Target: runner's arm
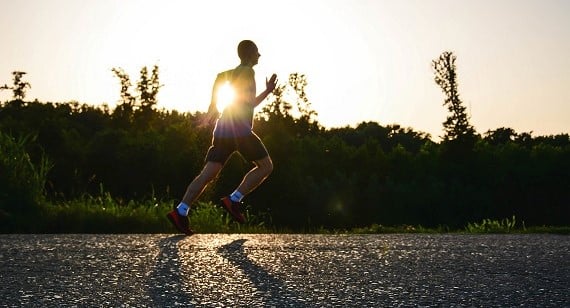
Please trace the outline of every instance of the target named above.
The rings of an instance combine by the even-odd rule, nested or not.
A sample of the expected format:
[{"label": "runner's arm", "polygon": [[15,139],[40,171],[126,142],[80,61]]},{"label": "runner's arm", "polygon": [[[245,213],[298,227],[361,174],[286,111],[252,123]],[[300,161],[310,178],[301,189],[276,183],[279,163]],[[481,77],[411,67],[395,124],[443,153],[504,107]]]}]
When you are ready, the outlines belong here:
[{"label": "runner's arm", "polygon": [[258,106],[270,93],[272,93],[276,86],[277,82],[277,78],[276,74],[273,74],[269,80],[266,77],[266,89],[262,92],[254,99],[253,104],[254,107]]}]

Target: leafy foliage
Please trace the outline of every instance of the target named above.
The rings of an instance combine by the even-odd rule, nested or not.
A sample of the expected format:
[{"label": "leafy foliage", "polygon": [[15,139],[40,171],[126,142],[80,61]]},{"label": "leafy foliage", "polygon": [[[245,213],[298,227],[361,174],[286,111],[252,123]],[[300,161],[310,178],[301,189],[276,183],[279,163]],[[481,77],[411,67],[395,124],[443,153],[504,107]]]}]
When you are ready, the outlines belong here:
[{"label": "leafy foliage", "polygon": [[[448,142],[435,143],[428,134],[394,124],[385,126],[375,122],[361,123],[357,126],[325,129],[319,124],[305,92],[307,80],[303,75],[293,74],[286,83],[279,86],[255,118],[254,128],[270,152],[275,168],[268,181],[245,200],[250,206],[249,215],[259,218],[249,227],[263,230],[266,224],[292,230],[314,230],[320,227],[357,230],[363,226],[401,226],[420,225],[429,228],[464,228],[468,222],[481,221],[488,217],[509,217],[514,215],[528,225],[568,225],[570,198],[570,141],[568,134],[540,137],[503,127],[481,136],[474,134],[468,154],[452,160]],[[133,204],[150,204],[139,210],[160,220],[148,219],[149,230],[163,230],[163,213],[173,203],[152,200],[173,200],[181,197],[188,183],[202,169],[204,156],[211,141],[211,127],[201,127],[202,113],[183,113],[156,109],[156,92],[160,86],[157,70],[140,79],[135,95],[131,91],[130,78],[119,69],[115,71],[121,85],[121,104],[112,111],[106,106],[97,107],[75,102],[53,103],[9,101],[0,106],[1,180],[3,216],[19,211],[30,203],[39,204],[38,195],[64,208],[50,207],[55,221],[60,221],[75,209],[74,215],[89,215],[103,219],[108,211],[87,209],[108,208],[111,203],[122,223],[145,221],[139,212],[138,220],[130,220],[130,213],[138,211]],[[228,163],[215,184],[210,186],[200,201],[206,204],[232,191],[251,166],[235,155]],[[196,222],[206,232],[234,230],[215,208],[200,203],[195,208]],[[18,170],[18,183],[4,170]],[[17,195],[6,190],[29,188]],[[16,200],[14,196],[28,198],[26,202]]]},{"label": "leafy foliage", "polygon": [[31,88],[31,84],[22,80],[23,76],[27,73],[26,72],[20,71],[14,71],[13,73],[12,71],[13,79],[13,86],[11,86],[11,87],[6,84],[2,86],[0,86],[0,90],[12,90],[13,92],[13,99],[16,101],[22,101],[25,99],[26,93],[26,88]]},{"label": "leafy foliage", "polygon": [[37,211],[44,199],[44,187],[47,174],[51,166],[47,159],[41,156],[37,164],[33,164],[29,155],[26,149],[31,143],[35,141],[33,137],[27,136],[22,136],[15,138],[7,134],[0,132],[0,230],[12,228],[14,223],[12,219],[13,215],[17,215],[22,213],[26,210]]}]

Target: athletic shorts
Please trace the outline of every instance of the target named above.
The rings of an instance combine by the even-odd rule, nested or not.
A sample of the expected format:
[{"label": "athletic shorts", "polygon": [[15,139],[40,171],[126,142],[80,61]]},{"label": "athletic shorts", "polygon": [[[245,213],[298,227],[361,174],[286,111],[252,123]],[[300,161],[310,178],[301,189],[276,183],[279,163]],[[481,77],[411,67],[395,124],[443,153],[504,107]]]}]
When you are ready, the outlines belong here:
[{"label": "athletic shorts", "polygon": [[239,152],[245,160],[252,162],[265,158],[269,155],[265,147],[259,137],[252,132],[250,135],[242,137],[231,138],[213,137],[212,144],[207,153],[205,160],[211,162],[218,162],[224,164],[235,151]]}]

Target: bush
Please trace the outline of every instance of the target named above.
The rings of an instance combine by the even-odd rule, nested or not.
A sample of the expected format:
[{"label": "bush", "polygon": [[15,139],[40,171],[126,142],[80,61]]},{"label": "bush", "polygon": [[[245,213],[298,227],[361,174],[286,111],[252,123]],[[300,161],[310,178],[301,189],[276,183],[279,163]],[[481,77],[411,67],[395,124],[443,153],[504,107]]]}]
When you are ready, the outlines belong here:
[{"label": "bush", "polygon": [[25,208],[27,212],[31,208],[37,211],[44,199],[44,191],[47,174],[52,165],[42,156],[37,164],[33,163],[26,149],[27,145],[34,142],[35,137],[28,136],[16,138],[0,132],[0,222],[15,214],[21,214]]}]

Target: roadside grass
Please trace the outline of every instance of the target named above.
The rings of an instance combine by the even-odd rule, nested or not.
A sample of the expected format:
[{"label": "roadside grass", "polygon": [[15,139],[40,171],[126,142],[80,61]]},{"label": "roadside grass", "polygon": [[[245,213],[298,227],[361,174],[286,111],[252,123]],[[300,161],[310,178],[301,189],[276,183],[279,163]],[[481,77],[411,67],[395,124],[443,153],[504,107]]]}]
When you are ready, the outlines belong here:
[{"label": "roadside grass", "polygon": [[447,233],[482,234],[532,234],[545,233],[566,235],[570,234],[570,226],[534,226],[526,227],[524,221],[518,223],[514,214],[511,218],[497,219],[484,219],[480,222],[469,223],[462,229],[452,229],[445,225],[441,225],[436,227],[425,227],[420,225],[416,226],[410,225],[386,226],[379,224],[373,224],[369,226],[350,228],[352,229],[334,229],[318,228],[306,233],[343,234],[381,234],[404,233],[438,234]]},{"label": "roadside grass", "polygon": [[530,234],[535,233],[570,234],[570,226],[534,226],[526,227],[524,221],[518,222],[514,214],[511,218],[495,219],[484,219],[480,222],[468,223],[463,232],[477,234],[490,233],[494,234],[509,233],[526,233]]},{"label": "roadside grass", "polygon": [[361,234],[371,234],[394,233],[447,233],[451,231],[445,226],[439,226],[435,228],[430,228],[424,227],[420,225],[416,226],[410,225],[386,226],[379,224],[373,224],[369,226],[353,228],[348,231],[348,233]]},{"label": "roadside grass", "polygon": [[[115,200],[108,192],[96,197],[87,195],[75,200],[43,205],[40,211],[40,217],[21,217],[17,218],[21,227],[17,232],[46,233],[171,233],[177,232],[166,218],[166,213],[171,210],[175,202],[152,199],[142,202]],[[245,214],[248,220],[246,224],[240,225],[232,220],[223,209],[210,202],[199,202],[190,213],[191,228],[198,233],[269,233],[273,231],[266,227],[260,219],[246,211]]]},{"label": "roadside grass", "polygon": [[167,221],[160,219],[159,214],[162,212],[166,213],[166,209],[163,205],[149,201],[142,204],[136,204],[132,201],[125,204],[118,204],[104,198],[86,196],[81,199],[43,206],[42,211],[44,216],[38,226],[40,230],[34,232],[49,233],[161,233],[165,231],[167,226]]},{"label": "roadside grass", "polygon": [[[509,233],[515,230],[516,222],[516,218],[514,214],[511,218],[505,218],[500,220],[484,219],[480,223],[475,222],[466,224],[465,231],[469,233]],[[521,231],[525,231],[524,220],[521,227]]]},{"label": "roadside grass", "polygon": [[[42,202],[38,215],[19,215],[12,217],[12,228],[7,232],[14,233],[132,233],[136,234],[173,233],[177,232],[164,216],[176,203],[172,200],[158,200],[154,198],[141,202],[117,200],[108,193],[103,192],[98,196],[84,196],[74,200],[55,203]],[[190,225],[196,233],[239,233],[260,234],[273,233],[282,234],[289,233],[312,234],[383,234],[406,233],[431,234],[454,233],[477,234],[516,234],[535,233],[570,234],[570,226],[536,226],[526,227],[524,221],[518,221],[515,217],[500,219],[484,219],[479,222],[468,223],[463,229],[451,229],[446,226],[429,227],[408,225],[386,226],[380,224],[342,229],[328,228],[321,226],[310,227],[301,230],[277,227],[270,225],[271,218],[267,215],[253,215],[246,206],[244,213],[247,219],[247,224],[239,224],[233,221],[222,208],[210,202],[199,202],[190,212]]]}]

